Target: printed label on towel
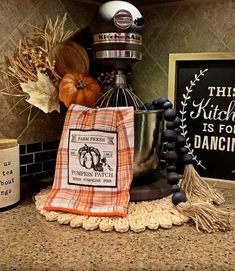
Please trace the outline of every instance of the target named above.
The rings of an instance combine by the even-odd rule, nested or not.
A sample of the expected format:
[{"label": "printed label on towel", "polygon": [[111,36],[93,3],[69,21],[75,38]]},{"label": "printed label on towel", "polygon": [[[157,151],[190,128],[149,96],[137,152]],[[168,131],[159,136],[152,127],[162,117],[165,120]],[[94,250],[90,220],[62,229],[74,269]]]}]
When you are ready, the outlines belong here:
[{"label": "printed label on towel", "polygon": [[117,173],[117,133],[113,132],[108,132],[96,130],[92,130],[86,131],[75,129],[69,129],[69,150],[68,183],[71,184],[89,186],[116,187]]}]

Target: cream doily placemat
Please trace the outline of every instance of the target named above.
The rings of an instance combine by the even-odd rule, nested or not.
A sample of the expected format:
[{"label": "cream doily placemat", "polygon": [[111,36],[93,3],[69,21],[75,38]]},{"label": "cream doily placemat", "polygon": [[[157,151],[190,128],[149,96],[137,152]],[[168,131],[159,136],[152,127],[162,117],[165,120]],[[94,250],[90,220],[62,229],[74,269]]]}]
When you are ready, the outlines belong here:
[{"label": "cream doily placemat", "polygon": [[171,197],[169,196],[158,200],[137,202],[138,203],[130,202],[129,204],[127,217],[123,218],[117,217],[108,217],[88,216],[69,213],[58,211],[49,211],[43,210],[43,207],[50,189],[42,189],[35,197],[35,202],[36,208],[41,215],[45,216],[47,221],[56,221],[61,224],[67,224],[74,228],[81,227],[86,230],[94,230],[99,229],[105,232],[114,230],[118,232],[126,232],[130,230],[136,232],[140,232],[146,229],[156,230],[160,227],[166,229],[170,229],[174,225],[178,226],[189,221],[189,218],[179,213],[171,201]]}]

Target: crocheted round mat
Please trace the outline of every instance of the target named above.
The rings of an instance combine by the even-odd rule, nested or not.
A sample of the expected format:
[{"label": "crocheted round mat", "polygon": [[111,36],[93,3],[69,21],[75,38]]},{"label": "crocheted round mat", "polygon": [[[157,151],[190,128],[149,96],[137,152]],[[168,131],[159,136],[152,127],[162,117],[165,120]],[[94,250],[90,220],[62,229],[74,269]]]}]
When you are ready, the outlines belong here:
[{"label": "crocheted round mat", "polygon": [[130,230],[136,232],[140,232],[146,229],[156,230],[160,227],[166,229],[170,229],[174,225],[178,226],[189,221],[189,218],[185,216],[178,212],[178,211],[172,203],[170,196],[161,199],[150,201],[144,201],[135,203],[130,201],[128,208],[128,212],[127,217],[123,218],[117,217],[108,217],[88,216],[76,214],[67,213],[59,211],[47,211],[43,210],[43,207],[50,189],[42,189],[35,197],[35,202],[36,208],[41,215],[45,216],[47,221],[57,221],[61,224],[67,224],[74,228],[81,227],[86,230],[94,230],[99,229],[105,232],[114,230],[118,232],[126,232]]}]

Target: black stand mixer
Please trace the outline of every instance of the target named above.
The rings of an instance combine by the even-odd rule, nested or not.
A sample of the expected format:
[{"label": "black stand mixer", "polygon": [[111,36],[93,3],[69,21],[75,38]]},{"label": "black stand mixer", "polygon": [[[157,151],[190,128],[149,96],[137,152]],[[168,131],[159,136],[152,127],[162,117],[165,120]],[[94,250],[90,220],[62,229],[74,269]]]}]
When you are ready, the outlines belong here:
[{"label": "black stand mixer", "polygon": [[93,63],[97,69],[115,71],[115,78],[112,85],[101,97],[97,102],[97,106],[102,107],[133,106],[135,110],[134,121],[135,136],[134,159],[133,170],[134,168],[134,174],[130,193],[132,201],[145,200],[151,200],[164,197],[170,193],[170,186],[166,183],[166,178],[162,175],[156,169],[159,163],[159,158],[161,150],[161,139],[164,123],[161,110],[146,110],[145,106],[132,90],[131,86],[127,82],[127,75],[130,75],[133,64],[142,59],[142,39],[141,30],[143,29],[144,19],[138,9],[130,3],[123,1],[109,1],[100,6],[92,21],[90,29],[93,39],[92,45]]},{"label": "black stand mixer", "polygon": [[142,59],[142,36],[139,32],[143,29],[144,20],[138,9],[128,2],[120,1],[110,1],[100,6],[93,19],[91,25],[91,31],[93,39],[92,48],[94,65],[104,70],[111,70],[115,72],[115,79],[112,86],[110,88],[100,99],[97,104],[102,107],[113,106],[132,106],[136,109],[144,105],[133,92],[131,86],[127,82],[128,78],[127,77],[131,72],[133,64]]}]

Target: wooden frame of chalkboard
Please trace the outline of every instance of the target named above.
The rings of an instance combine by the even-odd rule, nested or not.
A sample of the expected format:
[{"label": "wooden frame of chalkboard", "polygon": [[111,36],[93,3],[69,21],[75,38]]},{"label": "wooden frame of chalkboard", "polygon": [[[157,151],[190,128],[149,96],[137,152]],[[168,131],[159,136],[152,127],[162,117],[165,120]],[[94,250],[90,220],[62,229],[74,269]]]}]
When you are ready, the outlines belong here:
[{"label": "wooden frame of chalkboard", "polygon": [[181,120],[180,128],[186,139],[186,147],[193,158],[195,167],[201,176],[212,179],[235,181],[235,52],[220,52],[216,53],[191,53],[169,54],[169,61],[168,99],[173,103]]}]

